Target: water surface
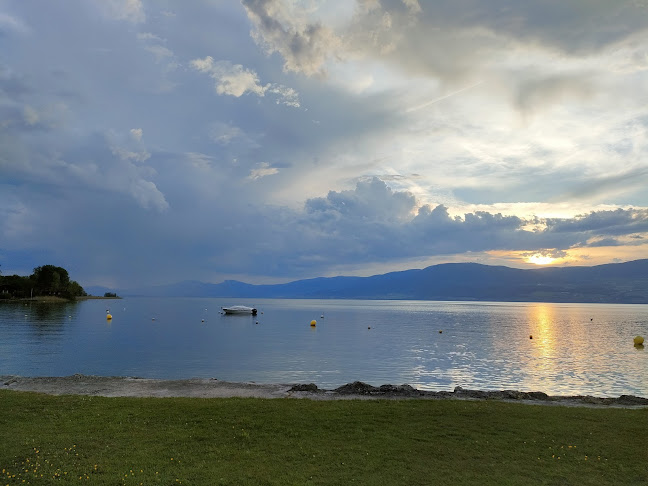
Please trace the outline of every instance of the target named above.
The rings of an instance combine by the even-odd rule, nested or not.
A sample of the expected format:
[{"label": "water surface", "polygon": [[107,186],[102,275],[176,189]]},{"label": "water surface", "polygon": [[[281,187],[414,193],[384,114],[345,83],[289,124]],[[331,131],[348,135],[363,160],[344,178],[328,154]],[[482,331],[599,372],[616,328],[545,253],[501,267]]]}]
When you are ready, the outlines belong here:
[{"label": "water surface", "polygon": [[[255,300],[125,298],[121,300],[91,300],[68,304],[0,303],[0,373],[33,376],[64,376],[77,373],[176,379],[198,377],[265,383],[315,383],[322,388],[334,388],[357,379],[374,385],[407,383],[424,390],[452,390],[456,385],[482,390],[515,389],[561,395],[587,394],[597,396],[629,394],[648,397],[648,352],[633,346],[633,336],[640,334],[648,337],[648,305],[636,305],[327,300]],[[222,316],[220,307],[237,304],[255,305],[261,312],[256,316]],[[106,320],[106,309],[110,310],[113,320]],[[313,318],[318,321],[315,328],[308,325]]]}]

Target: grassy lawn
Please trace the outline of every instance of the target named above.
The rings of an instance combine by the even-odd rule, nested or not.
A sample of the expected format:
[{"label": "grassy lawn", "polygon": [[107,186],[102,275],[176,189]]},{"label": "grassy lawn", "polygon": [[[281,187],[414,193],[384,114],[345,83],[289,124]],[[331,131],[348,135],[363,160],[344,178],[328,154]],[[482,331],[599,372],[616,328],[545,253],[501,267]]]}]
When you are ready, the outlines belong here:
[{"label": "grassy lawn", "polygon": [[0,485],[77,483],[115,485],[163,484],[212,485],[258,484],[263,485],[317,484],[419,485],[428,484],[557,485],[648,484],[648,409],[639,410],[556,407],[491,402],[414,400],[394,401],[318,401],[287,399],[253,399],[111,398],[72,396],[52,396],[22,392],[0,391]]}]

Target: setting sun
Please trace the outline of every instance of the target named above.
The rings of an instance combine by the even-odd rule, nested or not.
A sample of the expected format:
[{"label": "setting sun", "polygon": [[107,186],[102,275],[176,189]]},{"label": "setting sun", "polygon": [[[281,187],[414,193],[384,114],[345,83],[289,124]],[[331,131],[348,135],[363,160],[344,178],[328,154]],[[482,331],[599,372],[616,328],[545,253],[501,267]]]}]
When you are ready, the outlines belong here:
[{"label": "setting sun", "polygon": [[527,262],[532,263],[538,265],[546,265],[550,264],[556,260],[556,259],[549,256],[539,254],[535,254],[528,258]]}]

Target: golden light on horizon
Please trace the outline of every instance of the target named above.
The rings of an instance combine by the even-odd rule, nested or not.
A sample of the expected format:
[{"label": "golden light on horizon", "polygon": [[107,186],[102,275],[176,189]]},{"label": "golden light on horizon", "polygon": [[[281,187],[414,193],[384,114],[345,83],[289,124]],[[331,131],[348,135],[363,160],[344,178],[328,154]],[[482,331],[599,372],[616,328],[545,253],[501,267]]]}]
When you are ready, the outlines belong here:
[{"label": "golden light on horizon", "polygon": [[538,265],[547,265],[552,263],[557,259],[546,255],[539,254],[535,254],[529,257],[525,260],[529,263],[532,263]]}]

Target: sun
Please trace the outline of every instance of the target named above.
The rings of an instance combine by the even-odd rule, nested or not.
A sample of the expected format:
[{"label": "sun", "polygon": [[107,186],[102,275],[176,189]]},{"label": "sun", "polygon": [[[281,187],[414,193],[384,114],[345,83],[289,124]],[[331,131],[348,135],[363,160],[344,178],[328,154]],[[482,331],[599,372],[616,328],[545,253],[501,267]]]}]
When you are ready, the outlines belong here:
[{"label": "sun", "polygon": [[540,254],[535,254],[530,257],[527,260],[528,263],[532,263],[538,265],[546,265],[550,264],[556,260],[556,259],[549,256],[544,255]]}]

